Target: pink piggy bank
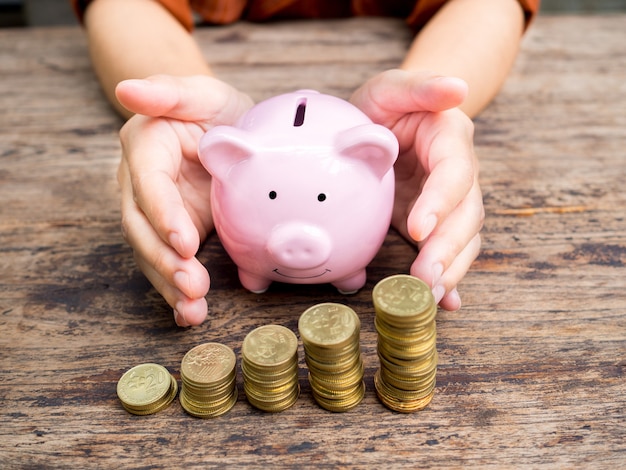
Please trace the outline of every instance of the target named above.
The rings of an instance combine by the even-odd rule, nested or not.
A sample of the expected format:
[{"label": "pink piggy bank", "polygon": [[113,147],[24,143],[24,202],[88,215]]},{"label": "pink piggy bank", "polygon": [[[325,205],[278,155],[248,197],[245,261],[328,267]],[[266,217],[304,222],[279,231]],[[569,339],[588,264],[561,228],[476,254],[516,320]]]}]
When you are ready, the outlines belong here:
[{"label": "pink piggy bank", "polygon": [[233,126],[218,126],[208,131],[199,141],[199,158],[212,177],[211,202],[216,231],[224,247],[238,268],[240,283],[254,293],[264,292],[273,281],[304,284],[330,283],[343,293],[357,292],[366,282],[366,268],[381,247],[389,227],[394,197],[394,177],[393,166],[398,154],[398,143],[393,133],[383,126],[374,124],[363,112],[344,100],[309,90],[303,90],[270,98],[254,106]]}]

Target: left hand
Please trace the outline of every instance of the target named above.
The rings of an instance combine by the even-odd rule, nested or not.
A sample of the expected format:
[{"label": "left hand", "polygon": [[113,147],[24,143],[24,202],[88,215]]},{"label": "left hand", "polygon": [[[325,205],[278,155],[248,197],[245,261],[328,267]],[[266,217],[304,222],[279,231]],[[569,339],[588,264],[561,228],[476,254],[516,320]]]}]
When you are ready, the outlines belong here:
[{"label": "left hand", "polygon": [[388,70],[370,79],[353,94],[351,102],[368,115],[373,121],[390,129],[399,141],[399,155],[394,168],[396,184],[392,224],[402,235],[418,244],[419,252],[409,272],[429,284],[438,304],[446,310],[459,310],[461,302],[457,287],[479,252],[481,241],[479,233],[484,219],[482,196],[478,181],[478,162],[473,149],[473,124],[469,117],[458,108],[467,95],[467,85],[459,79],[401,70]]}]

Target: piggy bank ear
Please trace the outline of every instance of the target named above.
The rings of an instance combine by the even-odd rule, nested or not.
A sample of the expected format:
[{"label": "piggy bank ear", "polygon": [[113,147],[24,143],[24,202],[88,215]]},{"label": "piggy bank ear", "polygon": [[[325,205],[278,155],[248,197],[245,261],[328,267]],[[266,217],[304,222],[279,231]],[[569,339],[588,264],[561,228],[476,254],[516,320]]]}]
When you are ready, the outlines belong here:
[{"label": "piggy bank ear", "polygon": [[200,140],[198,147],[198,153],[200,161],[207,171],[213,176],[221,180],[235,164],[248,158],[254,153],[249,134],[239,129],[228,126],[217,126],[204,134]]},{"label": "piggy bank ear", "polygon": [[365,162],[379,178],[383,177],[393,165],[397,159],[399,146],[395,135],[389,130],[383,126],[375,124],[365,124],[345,130],[338,134],[335,144],[339,153],[344,156],[361,160]]}]

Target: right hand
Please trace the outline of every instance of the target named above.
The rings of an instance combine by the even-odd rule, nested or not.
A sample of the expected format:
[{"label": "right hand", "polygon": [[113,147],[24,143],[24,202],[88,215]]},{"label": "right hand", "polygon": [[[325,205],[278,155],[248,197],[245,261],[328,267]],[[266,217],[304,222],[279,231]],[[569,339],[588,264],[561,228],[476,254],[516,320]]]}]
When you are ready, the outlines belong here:
[{"label": "right hand", "polygon": [[122,196],[122,229],[124,237],[133,250],[136,263],[152,284],[174,310],[175,321],[180,326],[198,325],[206,319],[208,309],[205,297],[210,287],[210,278],[206,269],[195,257],[201,243],[214,228],[210,206],[210,191],[211,177],[202,166],[197,155],[198,141],[205,132],[216,125],[231,125],[254,104],[252,99],[223,82],[207,76],[177,77],[161,75],[141,80],[125,80],[116,87],[116,97],[122,105],[135,114],[121,129],[122,158],[117,174]]}]

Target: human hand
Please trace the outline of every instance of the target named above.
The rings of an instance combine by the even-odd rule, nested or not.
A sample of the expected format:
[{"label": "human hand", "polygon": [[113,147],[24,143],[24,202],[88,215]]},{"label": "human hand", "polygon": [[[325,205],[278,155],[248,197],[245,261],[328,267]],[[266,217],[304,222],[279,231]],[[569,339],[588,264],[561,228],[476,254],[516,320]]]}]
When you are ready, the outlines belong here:
[{"label": "human hand", "polygon": [[180,326],[199,325],[207,317],[207,303],[205,297],[211,284],[208,272],[195,256],[201,243],[213,228],[209,199],[211,178],[198,160],[197,147],[200,137],[209,129],[217,125],[230,125],[253,104],[252,99],[224,83],[209,76],[176,77],[161,75],[142,80],[125,80],[116,87],[116,96],[120,103],[130,111],[137,114],[128,120],[121,130],[122,159],[117,173],[122,195],[122,230],[125,238],[133,250],[137,264],[152,284],[174,310],[175,321]]},{"label": "human hand", "polygon": [[384,125],[396,135],[400,148],[395,167],[396,188],[392,224],[403,236],[418,243],[419,252],[410,269],[411,274],[427,282],[431,287],[437,303],[446,310],[458,310],[462,304],[456,287],[479,252],[481,241],[479,233],[484,219],[482,196],[478,182],[478,162],[473,149],[473,123],[458,107],[467,95],[467,87],[463,80],[400,70],[390,70],[373,77],[353,94],[351,101],[376,123]]}]

